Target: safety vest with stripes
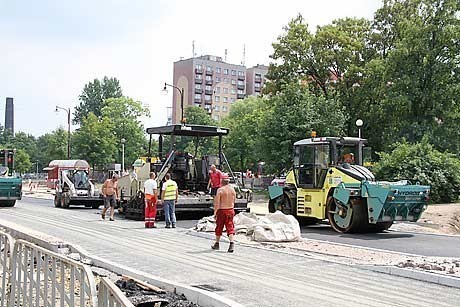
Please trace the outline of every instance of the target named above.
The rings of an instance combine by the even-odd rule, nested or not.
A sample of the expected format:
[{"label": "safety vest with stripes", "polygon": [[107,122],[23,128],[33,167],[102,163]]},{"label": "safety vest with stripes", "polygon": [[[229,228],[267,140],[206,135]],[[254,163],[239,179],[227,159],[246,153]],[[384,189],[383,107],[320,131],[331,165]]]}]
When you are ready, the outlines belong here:
[{"label": "safety vest with stripes", "polygon": [[166,187],[162,189],[165,191],[164,200],[175,200],[176,198],[176,194],[177,186],[176,182],[170,179],[171,180],[167,180],[164,184],[165,186]]}]

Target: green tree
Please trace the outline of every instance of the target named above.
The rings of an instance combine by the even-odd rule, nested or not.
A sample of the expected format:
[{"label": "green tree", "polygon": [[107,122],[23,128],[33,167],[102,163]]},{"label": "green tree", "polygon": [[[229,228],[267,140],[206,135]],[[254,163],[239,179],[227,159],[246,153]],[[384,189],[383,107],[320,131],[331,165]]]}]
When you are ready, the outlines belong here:
[{"label": "green tree", "polygon": [[119,80],[116,78],[108,78],[106,75],[101,81],[97,79],[85,85],[83,90],[79,97],[80,104],[76,107],[73,116],[73,124],[81,124],[83,119],[91,112],[98,117],[102,117],[102,109],[104,106],[104,100],[111,98],[118,98],[122,97],[122,91]]},{"label": "green tree", "polygon": [[346,121],[346,116],[344,110],[333,100],[315,96],[310,92],[306,86],[295,84],[284,87],[283,91],[269,98],[267,110],[263,114],[262,118],[260,121],[260,131],[262,154],[263,161],[267,162],[267,170],[274,172],[291,167],[292,163],[292,150],[294,142],[311,136],[310,135],[311,131],[316,131],[319,136],[340,136],[344,134],[344,128]]},{"label": "green tree", "polygon": [[16,171],[20,174],[22,174],[28,171],[32,168],[32,163],[29,156],[26,151],[22,150],[23,149],[18,149],[14,158],[15,164],[15,171]]},{"label": "green tree", "polygon": [[39,160],[39,165],[47,166],[51,160],[58,160],[67,159],[67,135],[68,135],[67,131],[61,128],[59,128],[49,133],[47,133],[37,138],[37,155],[31,160],[35,162],[35,161]]},{"label": "green tree", "polygon": [[119,98],[111,98],[104,101],[105,106],[102,109],[102,118],[106,119],[112,123],[112,132],[117,143],[118,153],[118,161],[121,161],[121,139],[125,139],[125,157],[126,165],[131,164],[138,158],[147,154],[148,150],[148,144],[142,123],[140,121],[141,116],[150,116],[148,108],[143,107],[141,103],[125,96]]},{"label": "green tree", "polygon": [[74,156],[77,158],[87,160],[92,165],[93,169],[100,168],[104,168],[109,163],[114,161],[114,157],[117,149],[116,145],[118,142],[113,132],[114,127],[109,118],[105,117],[100,119],[92,113],[89,114],[82,122],[80,129],[75,132],[72,141],[75,151]]},{"label": "green tree", "polygon": [[255,97],[249,97],[233,104],[228,116],[222,120],[222,125],[230,130],[229,135],[224,139],[225,153],[232,167],[236,170],[244,171],[249,168],[252,168],[252,165],[259,161],[265,148],[260,137],[260,128],[264,113],[268,107],[267,102],[267,98]]},{"label": "green tree", "polygon": [[433,202],[438,203],[455,202],[459,200],[460,186],[460,160],[456,158],[453,154],[436,150],[429,142],[427,136],[419,143],[413,144],[405,142],[393,144],[393,150],[389,153],[379,153],[381,159],[374,169],[378,179],[383,180],[409,180],[414,184],[418,182],[423,185],[431,185],[431,190],[430,195]]},{"label": "green tree", "polygon": [[10,144],[7,144],[6,147],[11,148],[15,148],[19,150],[20,149],[24,151],[29,155],[30,159],[34,160],[36,159],[38,155],[37,146],[37,141],[35,137],[33,135],[24,133],[24,132],[19,131],[21,132],[16,132],[10,141]]}]

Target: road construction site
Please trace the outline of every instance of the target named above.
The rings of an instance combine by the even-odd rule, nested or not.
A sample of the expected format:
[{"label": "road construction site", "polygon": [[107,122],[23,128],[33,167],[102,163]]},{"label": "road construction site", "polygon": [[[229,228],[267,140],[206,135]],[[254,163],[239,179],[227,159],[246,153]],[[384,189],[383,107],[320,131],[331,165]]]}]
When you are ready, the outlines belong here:
[{"label": "road construction site", "polygon": [[[114,222],[100,220],[100,210],[87,208],[55,209],[51,199],[32,198],[27,196],[14,207],[0,210],[0,225],[33,235],[46,241],[64,242],[77,246],[93,258],[105,263],[105,268],[115,272],[126,272],[146,280],[166,280],[221,297],[246,306],[302,306],[314,304],[320,306],[340,305],[345,306],[455,306],[460,300],[457,265],[460,254],[454,248],[459,245],[460,237],[389,230],[385,233],[364,235],[338,234],[324,226],[302,227],[302,240],[298,242],[282,243],[261,243],[250,241],[246,236],[239,236],[235,254],[211,251],[212,233],[197,232],[190,229],[195,225],[197,219],[179,220],[177,229],[164,229],[161,221],[156,229],[145,229],[142,222],[130,221],[117,216]],[[387,242],[399,239],[398,245],[412,245],[415,251],[421,246],[421,254],[396,252]],[[440,245],[457,257],[446,255]],[[383,248],[370,247],[363,243],[372,243]],[[47,198],[47,192],[33,195]],[[352,243],[332,242],[333,237],[336,241],[348,240]],[[428,255],[424,250],[431,250],[433,255]],[[326,239],[314,239],[317,235]]]}]

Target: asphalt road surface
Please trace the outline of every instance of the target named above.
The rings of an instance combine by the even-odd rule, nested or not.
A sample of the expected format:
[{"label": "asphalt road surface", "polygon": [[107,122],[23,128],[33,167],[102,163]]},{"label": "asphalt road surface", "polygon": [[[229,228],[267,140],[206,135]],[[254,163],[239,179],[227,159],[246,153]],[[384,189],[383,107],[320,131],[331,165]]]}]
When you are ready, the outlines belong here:
[{"label": "asphalt road surface", "polygon": [[[67,209],[54,208],[52,201],[24,198],[14,208],[0,208],[0,223],[12,222],[36,231],[57,237],[82,247],[93,255],[158,276],[193,286],[204,285],[212,285],[217,293],[234,300],[246,306],[423,306],[457,306],[460,299],[460,293],[457,289],[364,270],[355,267],[326,262],[301,256],[237,245],[235,254],[229,254],[222,250],[216,253],[210,250],[211,240],[190,235],[185,228],[164,229],[161,222],[158,229],[145,229],[142,222],[130,221],[119,219],[113,222],[102,221],[98,210],[81,208]],[[178,227],[185,227],[188,221],[178,221]],[[222,249],[227,249],[227,244],[223,243]]]}]

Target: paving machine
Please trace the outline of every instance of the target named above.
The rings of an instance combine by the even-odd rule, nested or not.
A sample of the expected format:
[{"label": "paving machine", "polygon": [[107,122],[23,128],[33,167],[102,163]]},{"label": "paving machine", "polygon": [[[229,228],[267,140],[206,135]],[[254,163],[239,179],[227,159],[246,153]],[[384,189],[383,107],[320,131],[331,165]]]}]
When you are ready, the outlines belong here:
[{"label": "paving machine", "polygon": [[54,201],[55,207],[67,208],[72,205],[82,205],[96,209],[103,204],[103,199],[100,197],[99,192],[89,178],[90,166],[86,160],[52,160],[44,170],[48,171],[48,179],[53,181],[55,185],[55,196]]},{"label": "paving machine", "polygon": [[[216,165],[219,169],[229,172],[230,177],[235,177],[222,150],[222,137],[228,134],[229,129],[212,126],[177,124],[166,126],[149,128],[145,131],[150,135],[149,154],[145,161],[137,160],[134,166],[134,174],[123,176],[119,179],[118,186],[121,204],[121,212],[125,214],[126,218],[138,220],[144,220],[144,201],[143,184],[149,177],[149,172],[156,172],[159,192],[165,175],[169,172],[173,180],[177,182],[179,190],[179,198],[176,204],[176,212],[197,212],[209,214],[213,214],[213,199],[208,193],[207,185],[209,180],[209,171],[212,164]],[[185,137],[191,137],[198,145],[198,140],[202,138],[218,137],[218,152],[214,155],[205,155],[197,158],[197,148],[193,153],[176,150],[174,145],[176,136]],[[237,193],[235,212],[248,211],[247,204],[252,198],[252,191],[241,187],[236,179],[235,189]],[[159,151],[157,157],[151,157],[152,134],[159,135]],[[169,136],[171,147],[165,156],[163,149],[164,136]],[[158,214],[163,216],[163,209],[161,204],[158,208]]]},{"label": "paving machine", "polygon": [[341,233],[356,232],[379,232],[387,229],[396,221],[417,221],[424,210],[429,199],[430,186],[412,185],[406,180],[395,182],[378,182],[370,170],[363,166],[366,154],[370,157],[370,150],[365,139],[350,137],[314,137],[298,141],[294,145],[294,161],[292,170],[288,173],[284,186],[273,185],[269,187],[269,212],[279,210],[286,214],[291,214],[304,221],[314,223],[327,219],[334,230]]}]

